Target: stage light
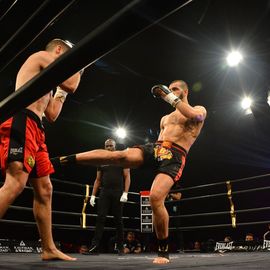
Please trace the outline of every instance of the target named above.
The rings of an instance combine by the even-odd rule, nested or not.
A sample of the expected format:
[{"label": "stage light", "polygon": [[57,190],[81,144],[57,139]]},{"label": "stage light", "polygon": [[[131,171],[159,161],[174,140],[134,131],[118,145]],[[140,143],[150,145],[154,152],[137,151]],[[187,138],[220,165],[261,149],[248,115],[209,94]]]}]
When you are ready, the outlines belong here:
[{"label": "stage light", "polygon": [[270,91],[268,91],[267,102],[270,107]]},{"label": "stage light", "polygon": [[250,107],[252,103],[252,99],[250,97],[247,97],[243,98],[243,99],[241,103],[241,107],[245,110],[250,109]]},{"label": "stage light", "polygon": [[247,115],[252,114],[251,107],[252,103],[252,99],[250,97],[247,97],[243,98],[243,99],[241,103],[241,106],[244,111],[245,115]]},{"label": "stage light", "polygon": [[127,134],[126,130],[123,128],[117,128],[115,131],[116,136],[121,139],[122,139],[126,138]]},{"label": "stage light", "polygon": [[241,53],[237,51],[233,51],[229,53],[226,59],[227,60],[227,64],[231,67],[237,66],[243,59],[243,57]]}]

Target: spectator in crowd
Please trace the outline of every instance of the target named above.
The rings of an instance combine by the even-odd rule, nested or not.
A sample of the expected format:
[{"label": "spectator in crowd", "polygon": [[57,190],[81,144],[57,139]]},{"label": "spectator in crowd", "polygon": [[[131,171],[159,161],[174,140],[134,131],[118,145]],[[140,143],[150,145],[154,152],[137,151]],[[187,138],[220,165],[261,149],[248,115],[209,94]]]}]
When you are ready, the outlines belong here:
[{"label": "spectator in crowd", "polygon": [[124,251],[123,249],[124,254],[133,253],[137,253],[135,254],[141,253],[142,249],[141,247],[141,243],[135,238],[135,236],[134,232],[128,232],[125,240],[124,241],[124,245],[123,243]]},{"label": "spectator in crowd", "polygon": [[201,249],[201,245],[200,241],[195,241],[194,244],[193,250],[196,251],[200,251]]},{"label": "spectator in crowd", "polygon": [[232,238],[229,236],[225,236],[224,238],[224,242],[232,242]]},{"label": "spectator in crowd", "polygon": [[245,241],[248,241],[246,242],[250,241],[254,241],[254,235],[251,233],[247,233],[245,237]]},{"label": "spectator in crowd", "polygon": [[82,254],[86,252],[88,252],[88,246],[86,245],[82,245],[80,246],[79,247],[78,251],[81,255]]}]

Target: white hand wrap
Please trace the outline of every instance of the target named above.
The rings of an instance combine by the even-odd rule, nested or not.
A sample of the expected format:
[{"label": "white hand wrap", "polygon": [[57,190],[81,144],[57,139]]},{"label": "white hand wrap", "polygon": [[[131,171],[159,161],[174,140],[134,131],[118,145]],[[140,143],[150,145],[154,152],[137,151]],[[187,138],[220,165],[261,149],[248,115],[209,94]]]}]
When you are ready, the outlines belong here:
[{"label": "white hand wrap", "polygon": [[56,92],[54,96],[54,98],[58,98],[62,103],[64,103],[67,96],[69,94],[58,86]]},{"label": "white hand wrap", "polygon": [[93,208],[95,204],[95,197],[96,199],[95,195],[91,195],[90,200],[90,204]]},{"label": "white hand wrap", "polygon": [[127,202],[128,198],[128,193],[127,192],[123,192],[123,193],[120,199],[120,202]]},{"label": "white hand wrap", "polygon": [[164,95],[164,100],[170,104],[174,107],[177,106],[175,105],[181,101],[181,99],[179,98],[171,92],[172,93],[170,93],[165,96]]}]

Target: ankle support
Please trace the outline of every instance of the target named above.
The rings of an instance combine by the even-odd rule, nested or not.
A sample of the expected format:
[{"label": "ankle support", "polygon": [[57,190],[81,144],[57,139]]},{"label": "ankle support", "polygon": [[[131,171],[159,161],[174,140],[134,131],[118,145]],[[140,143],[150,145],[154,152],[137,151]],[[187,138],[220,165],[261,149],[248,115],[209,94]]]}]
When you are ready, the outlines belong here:
[{"label": "ankle support", "polygon": [[166,239],[158,239],[158,257],[163,257],[169,259],[169,249],[168,238],[164,238]]},{"label": "ankle support", "polygon": [[72,155],[60,157],[60,161],[61,165],[69,165],[76,164],[76,155],[74,154]]}]

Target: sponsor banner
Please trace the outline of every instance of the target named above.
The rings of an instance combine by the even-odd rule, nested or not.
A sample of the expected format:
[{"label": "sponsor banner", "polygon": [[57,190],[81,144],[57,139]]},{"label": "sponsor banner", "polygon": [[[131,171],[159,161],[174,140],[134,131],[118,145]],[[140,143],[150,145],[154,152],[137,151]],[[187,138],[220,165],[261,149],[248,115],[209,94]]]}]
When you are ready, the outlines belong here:
[{"label": "sponsor banner", "polygon": [[152,214],[152,210],[150,206],[141,206],[142,214],[148,215],[146,214]]},{"label": "sponsor banner", "polygon": [[141,204],[144,205],[150,205],[150,201],[149,196],[145,196],[144,198],[142,195],[141,200]]},{"label": "sponsor banner", "polygon": [[270,240],[264,240],[263,245],[263,249],[266,250],[270,250]]},{"label": "sponsor banner", "polygon": [[152,223],[152,215],[142,215],[141,219],[141,223],[143,224],[148,223],[146,224]]},{"label": "sponsor banner", "polygon": [[263,242],[259,240],[260,241],[239,241],[225,242],[219,241],[221,242],[216,242],[215,251],[221,252],[232,251],[253,251],[270,250],[270,241],[264,240]]},{"label": "sponsor banner", "polygon": [[233,242],[216,242],[215,251],[232,250],[233,248]]},{"label": "sponsor banner", "polygon": [[152,224],[141,224],[141,232],[144,233],[152,233],[153,232],[153,228]]},{"label": "sponsor banner", "polygon": [[40,253],[42,252],[41,243],[38,241],[17,240],[4,239],[0,239],[0,253]]},{"label": "sponsor banner", "polygon": [[144,233],[152,233],[153,231],[153,218],[152,211],[150,203],[150,191],[141,191],[140,194],[141,195],[140,200],[140,204],[141,222],[141,232]]}]

